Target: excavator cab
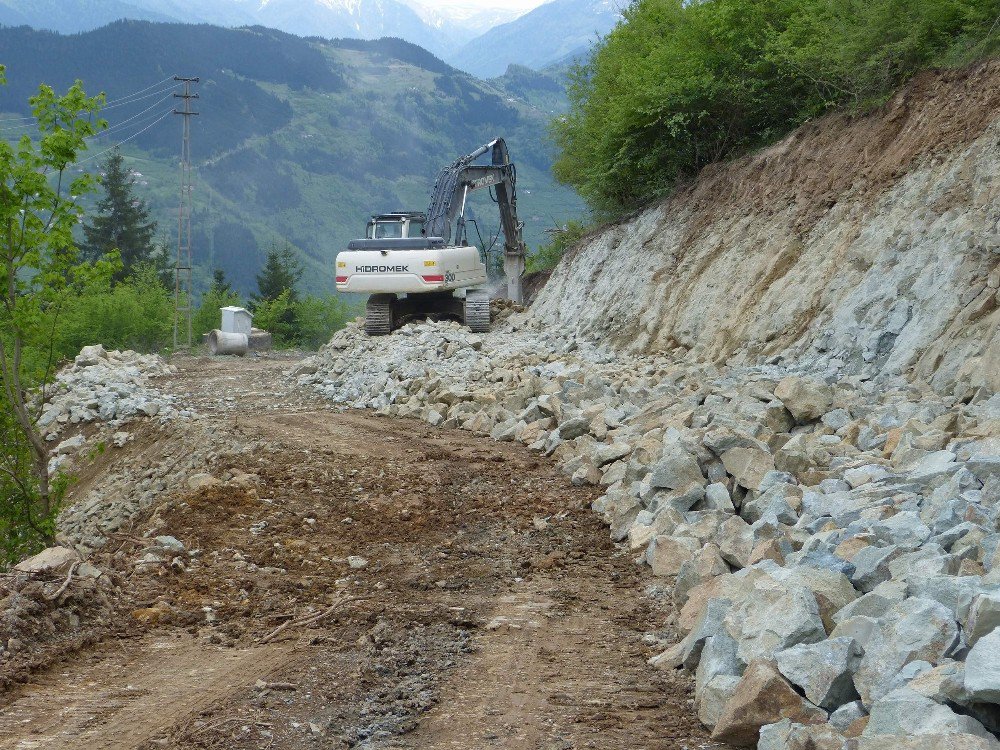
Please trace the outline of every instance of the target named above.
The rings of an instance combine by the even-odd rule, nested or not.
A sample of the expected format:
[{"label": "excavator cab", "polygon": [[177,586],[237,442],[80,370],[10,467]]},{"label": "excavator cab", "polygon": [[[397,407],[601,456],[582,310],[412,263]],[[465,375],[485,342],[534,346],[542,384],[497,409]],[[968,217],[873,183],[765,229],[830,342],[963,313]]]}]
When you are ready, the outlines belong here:
[{"label": "excavator cab", "polygon": [[423,231],[426,220],[426,214],[414,212],[395,212],[387,214],[376,215],[371,218],[366,229],[366,239],[403,239],[423,236]]}]

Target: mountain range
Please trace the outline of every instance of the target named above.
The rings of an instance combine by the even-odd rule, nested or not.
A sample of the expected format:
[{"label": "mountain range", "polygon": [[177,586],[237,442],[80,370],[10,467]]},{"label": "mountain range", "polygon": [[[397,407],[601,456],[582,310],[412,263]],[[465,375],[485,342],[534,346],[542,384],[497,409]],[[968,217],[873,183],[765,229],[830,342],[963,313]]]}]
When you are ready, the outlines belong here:
[{"label": "mountain range", "polygon": [[[506,138],[518,170],[519,209],[529,247],[546,241],[546,229],[581,215],[583,204],[573,191],[555,183],[550,173],[552,153],[546,138],[547,124],[565,98],[561,82],[544,73],[513,67],[509,75],[485,82],[458,70],[421,48],[401,40],[308,39],[262,27],[230,28],[123,20],[90,32],[68,35],[25,28],[0,28],[1,61],[7,66],[8,86],[0,88],[0,138],[16,139],[31,129],[27,100],[42,81],[62,91],[79,77],[89,93],[106,92],[108,133],[94,140],[77,170],[98,170],[108,150],[120,143],[129,166],[135,171],[137,195],[149,203],[166,246],[175,244],[180,119],[171,115],[177,88],[172,75],[199,76],[192,148],[197,176],[193,222],[196,278],[203,287],[215,268],[222,268],[240,291],[251,292],[268,246],[291,242],[306,268],[305,288],[319,292],[332,290],[332,257],[362,232],[371,213],[426,207],[437,170],[498,135]],[[486,245],[497,233],[499,220],[489,196],[482,191],[469,203]]]},{"label": "mountain range", "polygon": [[0,25],[52,30],[67,34],[93,30],[122,18],[195,24],[204,23],[229,27],[260,25],[305,37],[374,39],[394,36],[426,48],[460,69],[484,77],[500,76],[512,62],[538,69],[584,53],[597,36],[610,30],[621,15],[616,0],[553,0],[526,13],[510,6],[480,7],[474,5],[438,8],[427,0],[0,0]]}]

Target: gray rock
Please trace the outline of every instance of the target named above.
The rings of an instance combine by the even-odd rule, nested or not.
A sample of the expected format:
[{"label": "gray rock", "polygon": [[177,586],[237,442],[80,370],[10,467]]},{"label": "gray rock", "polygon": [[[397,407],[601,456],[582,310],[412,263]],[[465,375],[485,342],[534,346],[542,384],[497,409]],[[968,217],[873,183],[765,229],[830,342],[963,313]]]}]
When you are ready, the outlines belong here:
[{"label": "gray rock", "polygon": [[844,750],[844,737],[832,726],[820,724],[809,725],[793,722],[789,719],[782,719],[781,721],[761,727],[756,750]]},{"label": "gray rock", "polygon": [[753,448],[746,448],[738,447],[726,451],[721,457],[727,472],[733,476],[737,484],[749,490],[759,490],[766,474],[775,470],[774,458],[769,451]]},{"label": "gray rock", "polygon": [[903,550],[913,550],[922,545],[931,535],[931,531],[921,520],[917,513],[905,510],[885,520],[872,525],[871,529],[877,539],[885,544],[894,546]]},{"label": "gray rock", "polygon": [[834,638],[811,644],[801,644],[777,653],[775,657],[779,670],[791,683],[800,687],[811,702],[829,711],[858,698],[853,682],[853,673],[857,670],[863,651],[853,638]]},{"label": "gray rock", "polygon": [[779,399],[799,423],[805,423],[819,418],[829,410],[833,400],[833,390],[827,385],[803,378],[797,377],[788,377],[779,382],[775,390],[775,397]]},{"label": "gray rock", "polygon": [[939,602],[950,610],[955,620],[963,622],[968,619],[972,601],[982,590],[981,580],[979,576],[961,576],[936,575],[932,576],[910,576],[907,580],[908,592],[910,596],[921,597]]},{"label": "gray rock", "polygon": [[883,547],[869,546],[861,549],[854,556],[851,561],[855,568],[855,572],[851,577],[851,583],[862,592],[871,592],[876,586],[889,580],[892,576],[888,565],[902,554],[901,550],[893,545]]},{"label": "gray rock", "polygon": [[680,607],[687,601],[689,592],[694,588],[718,576],[729,572],[729,567],[720,555],[718,546],[714,544],[706,544],[699,549],[692,558],[683,564],[677,574],[674,589],[674,600]]},{"label": "gray rock", "polygon": [[678,489],[683,489],[693,484],[704,485],[706,480],[700,469],[697,459],[676,444],[666,451],[664,455],[652,468],[649,479],[651,486],[655,488]]},{"label": "gray rock", "polygon": [[938,704],[907,687],[903,687],[893,691],[872,704],[868,723],[863,733],[864,737],[883,735],[936,735],[969,734],[996,742],[994,738],[981,723],[970,717],[956,713],[946,706]]},{"label": "gray rock", "polygon": [[755,544],[755,536],[752,528],[745,520],[738,516],[732,516],[720,526],[716,537],[716,541],[723,559],[730,564],[738,568],[748,567],[751,554]]},{"label": "gray rock", "polygon": [[867,715],[861,700],[855,700],[841,706],[830,714],[829,721],[830,725],[839,730],[844,731],[855,721]]},{"label": "gray rock", "polygon": [[677,576],[683,565],[692,559],[702,546],[696,539],[689,537],[669,536],[661,535],[654,538],[647,549],[646,560],[652,569],[654,575],[661,576]]},{"label": "gray rock", "polygon": [[735,605],[728,611],[724,623],[726,631],[737,643],[737,655],[743,663],[747,664],[756,659],[769,659],[777,652],[801,643],[814,643],[824,639],[826,635],[816,598],[808,590],[798,587],[785,587],[779,584],[758,587],[754,595]]},{"label": "gray rock", "polygon": [[695,705],[698,717],[702,724],[710,728],[715,727],[724,711],[725,707],[732,697],[741,681],[740,676],[720,674],[708,681],[696,694]]},{"label": "gray rock", "polygon": [[[858,638],[865,652],[855,676],[855,685],[863,701],[869,706],[884,694],[897,672],[910,661],[922,660],[934,665],[938,664],[952,648],[958,637],[958,627],[949,610],[939,603],[928,599],[910,598],[895,605],[873,629],[869,638]],[[853,621],[861,618],[853,618],[840,622],[838,629]]]},{"label": "gray rock", "polygon": [[995,629],[980,637],[967,655],[965,671],[965,688],[972,700],[977,702],[1000,703],[1000,629]]},{"label": "gray rock", "polygon": [[974,646],[979,639],[1000,627],[1000,592],[981,593],[974,599],[970,607],[965,635],[969,646]]},{"label": "gray rock", "polygon": [[720,510],[735,514],[735,507],[732,501],[728,488],[723,484],[719,482],[709,484],[705,491],[704,506],[708,509]]},{"label": "gray rock", "polygon": [[695,675],[695,684],[696,694],[701,692],[705,685],[718,676],[722,675],[739,677],[742,673],[743,666],[736,655],[737,643],[724,632],[719,632],[705,640]]},{"label": "gray rock", "polygon": [[559,437],[565,441],[573,440],[588,433],[590,426],[590,421],[584,417],[577,416],[577,417],[570,418],[560,424],[558,429]]},{"label": "gray rock", "polygon": [[600,446],[594,453],[594,463],[599,468],[625,457],[631,453],[632,448],[629,444],[622,442],[614,442],[613,444]]}]

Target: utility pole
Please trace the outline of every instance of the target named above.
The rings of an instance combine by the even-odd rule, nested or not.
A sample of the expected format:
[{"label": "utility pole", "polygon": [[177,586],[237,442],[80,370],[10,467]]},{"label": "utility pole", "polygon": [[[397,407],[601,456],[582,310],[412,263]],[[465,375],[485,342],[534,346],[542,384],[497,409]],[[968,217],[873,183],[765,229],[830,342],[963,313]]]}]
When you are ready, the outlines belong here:
[{"label": "utility pole", "polygon": [[183,110],[174,109],[173,114],[183,116],[183,135],[182,142],[180,196],[178,214],[178,236],[175,275],[174,346],[176,350],[182,343],[182,332],[186,329],[186,348],[190,349],[192,345],[192,270],[191,221],[193,182],[190,143],[190,117],[200,114],[191,110],[191,100],[200,98],[198,94],[191,93],[191,85],[199,82],[199,77],[189,78],[174,76],[174,80],[184,84],[184,93],[174,93],[173,96],[183,100]]}]

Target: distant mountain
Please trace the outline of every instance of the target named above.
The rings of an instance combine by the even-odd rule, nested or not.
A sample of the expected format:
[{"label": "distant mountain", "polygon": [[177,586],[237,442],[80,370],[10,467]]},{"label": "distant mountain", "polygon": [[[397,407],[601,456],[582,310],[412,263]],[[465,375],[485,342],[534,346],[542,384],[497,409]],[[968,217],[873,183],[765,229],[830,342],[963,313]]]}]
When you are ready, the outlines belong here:
[{"label": "distant mountain", "polygon": [[[107,150],[122,142],[128,165],[137,172],[139,195],[149,201],[165,242],[175,243],[180,118],[172,116],[175,74],[201,77],[192,128],[196,178],[193,228],[197,286],[205,287],[214,268],[221,268],[240,290],[250,292],[268,246],[274,242],[292,242],[307,268],[303,286],[317,292],[333,290],[332,264],[335,253],[361,232],[370,213],[425,207],[439,168],[499,134],[506,138],[518,170],[519,209],[530,247],[546,241],[544,229],[582,214],[582,201],[570,190],[555,183],[550,174],[552,153],[545,136],[551,106],[560,94],[550,77],[516,68],[507,79],[483,82],[456,70],[424,49],[399,39],[313,41],[262,27],[231,29],[209,26],[122,21],[91,32],[69,36],[23,28],[0,29],[0,61],[7,65],[9,85],[0,89],[0,138],[17,139],[31,126],[17,118],[28,116],[27,99],[42,81],[62,90],[80,77],[88,93],[107,92],[108,105],[103,114],[112,128],[94,141],[77,170],[96,169]],[[487,243],[496,234],[499,221],[491,198],[482,191],[470,199],[470,209]]]},{"label": "distant mountain", "polygon": [[131,2],[120,0],[0,0],[0,25],[9,26],[25,25],[67,33],[96,28],[123,18],[158,21],[180,20],[167,13],[161,13]]},{"label": "distant mountain", "polygon": [[485,78],[501,76],[511,63],[539,69],[569,58],[585,55],[598,36],[608,33],[620,19],[624,0],[553,0],[521,16],[515,20],[493,28],[464,45],[453,53],[443,55],[446,61],[458,68]]},{"label": "distant mountain", "polygon": [[456,7],[444,10],[412,0],[0,0],[0,25],[15,26],[22,25],[68,33],[90,31],[120,19],[206,23],[223,26],[261,25],[306,37],[375,39],[382,37],[399,37],[440,54],[461,46],[493,26],[517,18],[518,11],[501,8]]},{"label": "distant mountain", "polygon": [[[403,0],[431,27],[445,31],[452,30],[457,39],[461,35],[472,35],[477,36],[496,26],[513,20],[527,12],[509,7],[481,7],[476,5],[439,7],[432,4],[432,0],[422,3],[417,0]],[[471,40],[471,36],[460,39],[463,44]]]}]

